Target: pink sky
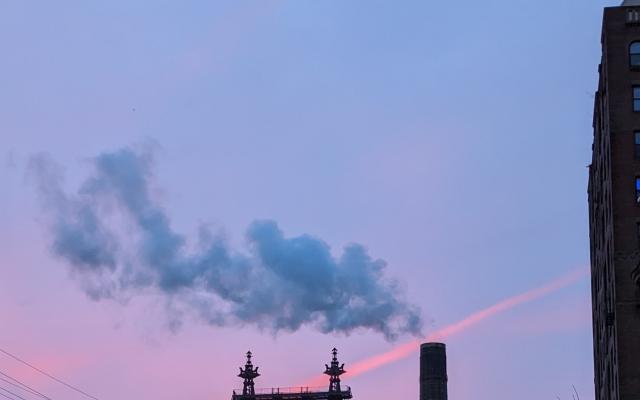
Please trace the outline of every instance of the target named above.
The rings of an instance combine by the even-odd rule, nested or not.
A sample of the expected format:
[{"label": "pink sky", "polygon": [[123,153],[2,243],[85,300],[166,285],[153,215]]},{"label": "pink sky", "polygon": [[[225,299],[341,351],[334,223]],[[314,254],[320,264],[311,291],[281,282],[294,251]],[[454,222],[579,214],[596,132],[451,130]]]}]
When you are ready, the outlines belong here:
[{"label": "pink sky", "polygon": [[[588,276],[588,269],[582,268],[564,276],[560,277],[544,285],[506,299],[482,310],[476,311],[463,319],[439,329],[424,338],[410,341],[399,345],[390,350],[359,361],[350,366],[344,377],[345,379],[368,373],[370,371],[418,353],[421,342],[441,342],[446,343],[452,336],[465,333],[478,324],[491,317],[520,305],[540,298],[562,289]],[[326,377],[320,375],[300,385],[312,387],[319,386],[326,382]],[[568,316],[563,314],[560,319],[550,319],[548,314],[543,327],[553,324],[558,324]],[[582,323],[589,322],[583,319]]]},{"label": "pink sky", "polygon": [[[293,386],[305,381],[308,386],[322,385],[326,379],[308,381],[309,377],[317,374],[329,357],[326,350],[335,344],[341,349],[340,357],[350,372],[344,380],[360,396],[376,386],[380,374],[369,370],[378,369],[384,376],[392,370],[403,370],[415,386],[406,388],[408,395],[417,391],[417,364],[419,339],[397,345],[376,341],[361,345],[360,334],[347,338],[319,335],[309,331],[292,335],[283,334],[275,338],[249,330],[213,329],[195,323],[174,335],[164,330],[162,307],[151,298],[133,302],[124,309],[118,304],[89,302],[64,274],[52,275],[45,286],[54,296],[25,283],[37,279],[41,262],[52,263],[46,253],[35,251],[26,252],[15,248],[5,253],[10,263],[20,262],[27,267],[18,271],[14,269],[10,280],[3,280],[0,301],[3,318],[8,322],[0,334],[5,346],[20,356],[53,374],[103,398],[106,392],[110,398],[154,397],[161,399],[187,395],[193,398],[224,398],[242,383],[235,376],[238,366],[242,364],[245,348],[250,347],[264,375],[257,380],[260,387]],[[450,348],[451,393],[461,395],[468,386],[458,384],[455,364],[461,361],[456,350],[462,338],[480,340],[497,332],[529,342],[554,331],[557,325],[566,326],[567,317],[586,314],[583,304],[572,300],[565,303],[556,293],[584,279],[584,268],[520,294],[508,298],[479,311],[470,310],[465,318],[432,332],[425,340],[445,340]],[[0,356],[0,370],[25,381],[56,398],[81,398],[63,387],[6,357]],[[589,328],[588,308],[586,317],[568,327],[569,333]],[[555,309],[551,313],[536,305],[546,296],[550,296],[547,302]],[[513,328],[529,322],[535,326],[522,330]],[[308,346],[308,338],[323,344]],[[530,303],[527,309],[521,309],[522,303]],[[477,379],[466,376],[464,382]],[[536,326],[536,321],[548,326]]]},{"label": "pink sky", "polygon": [[[347,370],[368,372],[345,378],[358,399],[418,398],[418,357],[415,339],[405,335],[390,343],[377,333],[360,329],[349,335],[321,334],[311,326],[275,335],[248,325],[213,327],[188,317],[178,332],[169,331],[164,299],[149,291],[122,303],[87,299],[65,263],[53,255],[44,215],[26,171],[30,156],[44,151],[64,167],[70,192],[89,174],[91,156],[150,141],[157,145],[157,199],[171,220],[171,227],[193,243],[199,225],[208,224],[226,234],[233,248],[244,248],[246,227],[255,219],[276,219],[288,238],[308,233],[327,242],[335,256],[352,242],[364,244],[372,256],[388,262],[384,277],[397,280],[407,302],[421,307],[425,336],[446,331],[451,399],[508,400],[570,399],[573,383],[584,400],[594,399],[589,279],[583,277],[570,285],[544,286],[590,263],[586,188],[592,138],[592,95],[597,81],[602,7],[617,4],[613,1],[551,2],[447,2],[295,1],[135,2],[116,0],[105,2],[4,2],[0,7],[0,41],[4,56],[0,68],[0,337],[0,346],[101,398],[106,399],[226,399],[242,382],[235,376],[247,350],[252,350],[261,373],[257,387],[292,386],[321,374],[334,346]],[[0,355],[0,370],[20,377],[57,400],[77,400],[79,396]],[[373,369],[362,361],[381,356],[396,360]]]}]

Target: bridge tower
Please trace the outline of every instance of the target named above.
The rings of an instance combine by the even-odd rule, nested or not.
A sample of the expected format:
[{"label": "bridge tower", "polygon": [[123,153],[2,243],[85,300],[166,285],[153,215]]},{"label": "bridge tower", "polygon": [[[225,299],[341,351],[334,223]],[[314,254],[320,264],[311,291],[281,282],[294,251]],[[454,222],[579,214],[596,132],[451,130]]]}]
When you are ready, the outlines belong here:
[{"label": "bridge tower", "polygon": [[341,400],[344,398],[350,398],[345,396],[344,397],[340,385],[340,376],[346,372],[344,369],[344,364],[340,365],[337,358],[337,354],[338,352],[336,348],[332,348],[332,356],[331,366],[325,364],[326,369],[323,373],[330,376],[329,394],[328,399],[331,400]]},{"label": "bridge tower", "polygon": [[254,378],[256,378],[261,375],[258,372],[258,367],[254,368],[251,360],[252,356],[251,350],[246,353],[247,359],[244,369],[240,366],[240,372],[238,376],[239,377],[243,378],[243,396],[255,396]]}]

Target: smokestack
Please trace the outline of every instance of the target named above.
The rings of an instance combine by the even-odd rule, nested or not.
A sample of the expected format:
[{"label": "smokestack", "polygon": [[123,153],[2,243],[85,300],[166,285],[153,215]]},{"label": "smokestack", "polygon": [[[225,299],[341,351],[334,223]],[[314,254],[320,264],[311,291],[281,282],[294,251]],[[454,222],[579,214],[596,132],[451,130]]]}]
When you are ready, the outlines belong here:
[{"label": "smokestack", "polygon": [[446,348],[444,343],[423,343],[420,348],[420,400],[447,400],[447,383],[446,360]]}]

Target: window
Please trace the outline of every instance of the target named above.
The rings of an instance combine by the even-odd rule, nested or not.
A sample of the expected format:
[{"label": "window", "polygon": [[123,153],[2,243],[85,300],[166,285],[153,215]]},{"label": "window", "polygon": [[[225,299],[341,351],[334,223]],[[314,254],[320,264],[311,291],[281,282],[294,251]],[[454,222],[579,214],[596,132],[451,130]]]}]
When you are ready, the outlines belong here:
[{"label": "window", "polygon": [[633,67],[639,67],[640,69],[640,41],[637,41],[630,44],[629,49],[629,57],[630,66]]},{"label": "window", "polygon": [[613,326],[615,321],[615,314],[612,312],[608,312],[606,315],[606,326]]},{"label": "window", "polygon": [[636,131],[635,133],[634,131],[634,149],[635,157],[636,159],[640,159],[640,131]]},{"label": "window", "polygon": [[640,86],[633,86],[633,110],[636,111],[640,111]]},{"label": "window", "polygon": [[636,202],[640,204],[640,177],[636,177]]}]

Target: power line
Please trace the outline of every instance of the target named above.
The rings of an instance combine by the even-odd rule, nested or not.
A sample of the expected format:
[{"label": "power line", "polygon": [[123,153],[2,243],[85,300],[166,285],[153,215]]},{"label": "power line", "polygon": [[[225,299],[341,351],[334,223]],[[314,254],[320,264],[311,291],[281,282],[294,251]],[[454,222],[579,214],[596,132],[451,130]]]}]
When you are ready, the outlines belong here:
[{"label": "power line", "polygon": [[30,390],[23,388],[23,387],[12,382],[3,378],[0,378],[0,381],[5,382],[5,383],[10,385],[23,391],[25,391],[32,394],[36,395],[38,394]]},{"label": "power line", "polygon": [[47,400],[53,400],[35,389],[32,388],[20,381],[13,377],[6,374],[1,371],[0,370],[0,375],[4,376],[17,383],[15,383],[0,377],[0,380],[5,382],[11,385],[19,388],[25,391],[29,392],[33,394],[41,397]]},{"label": "power line", "polygon": [[16,386],[24,388],[23,390],[28,391],[41,397],[48,400],[52,400],[52,399],[35,389],[29,386],[17,379],[0,371],[0,375],[1,375],[16,383],[13,383],[2,378],[0,378],[0,380],[2,380]]},{"label": "power line", "polygon": [[0,396],[4,397],[10,400],[16,400],[15,398],[11,397],[10,397],[6,395],[1,392],[0,391]]},{"label": "power line", "polygon": [[17,397],[22,400],[27,400],[22,396],[17,394],[1,386],[0,385],[0,390],[2,390],[12,395]]},{"label": "power line", "polygon": [[97,397],[93,396],[78,388],[72,385],[65,382],[25,361],[7,351],[0,348],[0,352],[27,366],[42,374],[59,383],[85,396],[94,400],[99,400]]}]

